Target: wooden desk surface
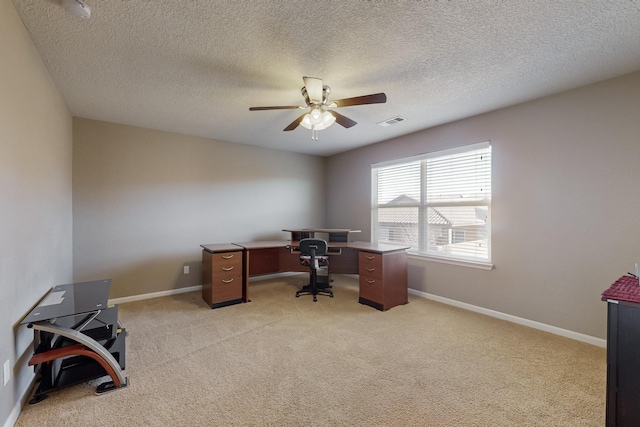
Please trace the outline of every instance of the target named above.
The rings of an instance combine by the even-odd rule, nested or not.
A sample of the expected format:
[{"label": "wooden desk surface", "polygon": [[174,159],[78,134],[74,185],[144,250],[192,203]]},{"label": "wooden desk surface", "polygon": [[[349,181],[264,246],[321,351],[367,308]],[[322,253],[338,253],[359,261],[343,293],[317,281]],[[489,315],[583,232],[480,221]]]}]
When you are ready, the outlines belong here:
[{"label": "wooden desk surface", "polygon": [[[407,251],[411,246],[399,246],[387,244],[374,244],[367,242],[328,242],[328,248],[348,248],[378,253],[390,253],[398,251]],[[293,241],[286,240],[282,241],[257,241],[232,244],[244,248],[248,250],[287,247],[299,247],[299,241]],[[217,245],[201,245],[201,246],[209,251],[208,247]]]},{"label": "wooden desk surface", "polygon": [[256,249],[273,248],[286,247],[290,245],[290,241],[286,240],[280,241],[257,241],[238,243],[233,243],[238,246],[239,246],[248,250]]},{"label": "wooden desk surface", "polygon": [[408,246],[400,246],[388,244],[374,244],[367,242],[349,242],[346,246],[353,249],[357,249],[370,252],[381,253],[390,253],[400,251],[404,252],[411,248]]},{"label": "wooden desk surface", "polygon": [[320,228],[303,228],[299,229],[283,229],[283,231],[288,232],[301,232],[312,233],[316,232],[321,233],[350,233],[361,232],[361,230],[347,229],[340,229]]},{"label": "wooden desk surface", "polygon": [[219,243],[215,244],[204,244],[200,245],[205,251],[212,253],[222,252],[237,251],[241,251],[244,247],[231,243]]}]

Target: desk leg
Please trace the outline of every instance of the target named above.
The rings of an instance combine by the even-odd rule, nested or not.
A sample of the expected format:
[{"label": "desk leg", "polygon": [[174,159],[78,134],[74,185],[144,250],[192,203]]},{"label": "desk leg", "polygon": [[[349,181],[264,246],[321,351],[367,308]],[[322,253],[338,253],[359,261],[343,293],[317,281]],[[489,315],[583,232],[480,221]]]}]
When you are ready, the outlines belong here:
[{"label": "desk leg", "polygon": [[242,282],[243,280],[242,287],[243,285],[242,294],[242,298],[244,303],[250,302],[248,293],[249,281],[249,257],[250,259],[249,251],[245,249],[243,252],[243,273]]}]

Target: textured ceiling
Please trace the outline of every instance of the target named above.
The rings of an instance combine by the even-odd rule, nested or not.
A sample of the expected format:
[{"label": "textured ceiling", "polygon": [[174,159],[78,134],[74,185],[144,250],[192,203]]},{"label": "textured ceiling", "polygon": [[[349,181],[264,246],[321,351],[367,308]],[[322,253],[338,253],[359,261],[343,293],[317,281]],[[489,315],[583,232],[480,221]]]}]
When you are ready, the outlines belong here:
[{"label": "textured ceiling", "polygon": [[[627,73],[640,70],[640,0],[441,1],[359,0],[252,0],[237,1],[185,0],[85,0],[92,10],[91,20],[81,20],[65,13],[58,0],[12,0],[73,116],[304,153],[329,155]],[[319,77],[332,88],[331,100],[380,92],[387,93],[388,103],[340,108],[339,112],[359,123],[348,130],[336,124],[319,133],[319,141],[311,141],[311,131],[301,127],[289,132],[281,131],[302,113],[298,110],[249,111],[250,106],[279,105],[305,105],[300,92],[303,76]],[[400,115],[406,121],[384,128],[375,123]]]}]

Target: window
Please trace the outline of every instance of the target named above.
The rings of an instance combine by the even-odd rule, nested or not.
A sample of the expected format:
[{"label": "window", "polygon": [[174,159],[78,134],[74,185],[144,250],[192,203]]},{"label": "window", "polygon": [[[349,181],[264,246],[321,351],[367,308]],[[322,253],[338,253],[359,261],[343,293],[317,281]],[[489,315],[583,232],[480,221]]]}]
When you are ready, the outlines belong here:
[{"label": "window", "polygon": [[491,147],[489,141],[468,146],[401,159],[372,165],[372,239],[379,243],[410,245],[413,252],[445,260],[489,264],[491,260],[490,214],[491,210]]}]

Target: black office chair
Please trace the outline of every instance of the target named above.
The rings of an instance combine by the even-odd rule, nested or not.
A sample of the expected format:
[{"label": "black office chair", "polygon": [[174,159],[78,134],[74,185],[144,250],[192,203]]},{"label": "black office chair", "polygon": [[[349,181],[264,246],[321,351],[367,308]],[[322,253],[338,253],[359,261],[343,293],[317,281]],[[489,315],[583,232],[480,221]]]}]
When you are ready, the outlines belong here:
[{"label": "black office chair", "polygon": [[331,291],[328,276],[317,275],[318,270],[322,268],[328,268],[329,260],[327,253],[328,247],[327,242],[321,239],[311,238],[306,238],[299,241],[300,255],[300,264],[310,267],[310,279],[309,284],[296,292],[296,297],[303,295],[312,295],[315,303],[317,300],[317,295],[327,295],[333,298],[333,292]]}]

